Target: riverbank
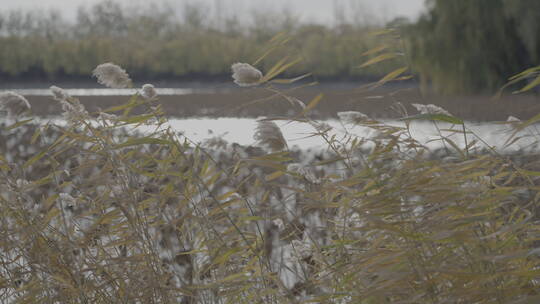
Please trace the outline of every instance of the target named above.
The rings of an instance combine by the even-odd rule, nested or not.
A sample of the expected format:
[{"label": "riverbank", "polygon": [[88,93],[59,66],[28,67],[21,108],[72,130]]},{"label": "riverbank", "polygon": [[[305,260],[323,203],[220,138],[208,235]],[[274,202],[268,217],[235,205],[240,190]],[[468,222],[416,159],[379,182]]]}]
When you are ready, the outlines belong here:
[{"label": "riverbank", "polygon": [[[335,83],[322,85],[291,87],[285,90],[289,96],[293,96],[307,104],[317,96],[323,93],[323,98],[311,112],[312,117],[318,119],[327,119],[336,118],[336,113],[342,111],[359,111],[375,118],[384,119],[393,119],[403,117],[403,113],[394,109],[394,105],[399,102],[404,105],[409,114],[417,113],[410,103],[435,104],[444,108],[456,116],[469,121],[505,121],[510,115],[526,120],[540,112],[539,96],[531,95],[506,95],[496,99],[491,96],[465,96],[449,97],[430,95],[422,96],[418,88],[411,86],[393,86],[369,90],[363,86],[350,83]],[[202,116],[214,118],[223,117],[238,117],[255,118],[261,116],[292,116],[302,110],[299,106],[288,101],[279,94],[264,88],[239,88],[225,83],[195,84],[185,84],[173,87],[162,82],[156,85],[158,92],[169,92],[160,96],[159,100],[166,114],[171,117],[186,118]],[[76,95],[89,111],[94,112],[125,103],[129,97],[110,91],[116,95],[85,96],[84,90],[75,90]],[[26,96],[37,115],[44,116],[56,115],[61,112],[60,105],[49,96],[47,89],[40,95]],[[23,88],[11,87],[16,91]]]}]

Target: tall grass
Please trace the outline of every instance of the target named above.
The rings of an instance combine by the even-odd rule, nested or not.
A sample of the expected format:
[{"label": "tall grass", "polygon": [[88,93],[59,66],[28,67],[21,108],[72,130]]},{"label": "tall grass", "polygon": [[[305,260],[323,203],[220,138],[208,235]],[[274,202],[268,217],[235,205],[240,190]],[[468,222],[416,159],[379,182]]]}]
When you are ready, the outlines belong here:
[{"label": "tall grass", "polygon": [[208,15],[203,6],[186,6],[184,15],[176,16],[171,8],[158,6],[132,7],[123,7],[111,1],[104,1],[86,9],[80,9],[75,21],[67,21],[58,11],[47,14],[39,12],[6,11],[0,14],[0,75],[9,80],[31,78],[51,80],[78,77],[84,80],[97,64],[113,61],[128,69],[132,75],[147,78],[165,78],[183,77],[189,80],[200,78],[217,78],[227,76],[230,69],[230,63],[237,60],[254,61],[253,56],[268,50],[266,42],[278,33],[284,31],[291,33],[291,42],[278,53],[272,55],[275,61],[289,54],[297,54],[304,61],[286,71],[292,75],[310,72],[320,77],[352,77],[374,78],[391,69],[392,65],[375,69],[358,69],[362,52],[371,48],[376,41],[367,34],[375,25],[366,22],[358,23],[350,22],[334,26],[305,23],[300,23],[291,12],[272,13],[253,11],[250,20],[239,21],[236,15],[222,16],[221,20]]},{"label": "tall grass", "polygon": [[[279,61],[260,78],[258,84],[290,101],[295,114],[289,117],[260,119],[258,141],[279,137],[276,121],[303,121],[313,125],[313,134],[327,141],[328,149],[314,155],[288,149],[286,144],[271,145],[272,153],[260,147],[242,147],[217,139],[198,145],[171,129],[155,95],[145,99],[138,93],[125,103],[98,113],[87,114],[75,98],[56,93],[69,117],[67,125],[32,125],[23,116],[2,126],[1,181],[0,300],[10,303],[425,303],[534,303],[540,299],[539,220],[537,186],[539,174],[537,160],[521,164],[496,152],[473,153],[481,143],[460,119],[447,114],[426,113],[415,116],[405,114],[406,127],[395,127],[356,112],[340,113],[345,128],[361,125],[377,130],[378,136],[368,140],[346,132],[340,137],[329,134],[329,126],[310,118],[310,113],[321,100],[320,96],[306,103],[275,89],[272,84],[288,81],[276,79],[292,61]],[[472,140],[465,149],[444,138],[449,147],[444,157],[432,158],[429,150],[412,137],[408,128],[414,119],[431,119],[435,124],[448,123],[457,125],[454,131]],[[149,134],[135,132],[140,124],[155,126]],[[273,57],[264,54],[257,60],[259,68]],[[135,109],[144,114],[132,115]]]}]

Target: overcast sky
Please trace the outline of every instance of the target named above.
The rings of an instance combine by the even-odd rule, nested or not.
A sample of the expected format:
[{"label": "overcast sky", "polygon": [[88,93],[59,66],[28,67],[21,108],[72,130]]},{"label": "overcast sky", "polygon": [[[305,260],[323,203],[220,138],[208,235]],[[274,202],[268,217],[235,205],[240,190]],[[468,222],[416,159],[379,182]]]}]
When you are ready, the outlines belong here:
[{"label": "overcast sky", "polygon": [[[201,3],[212,8],[218,7],[223,14],[228,15],[235,14],[241,17],[247,14],[253,9],[258,9],[280,11],[287,5],[302,21],[334,22],[336,14],[336,7],[342,6],[347,13],[356,12],[365,16],[372,16],[383,22],[388,21],[398,16],[405,16],[413,19],[419,15],[423,8],[424,0],[116,0],[127,5],[155,3],[168,3],[179,10],[187,3]],[[2,10],[17,9],[17,8],[30,9],[56,8],[64,12],[66,16],[71,18],[75,16],[77,8],[82,5],[89,6],[103,0],[0,0]]]}]

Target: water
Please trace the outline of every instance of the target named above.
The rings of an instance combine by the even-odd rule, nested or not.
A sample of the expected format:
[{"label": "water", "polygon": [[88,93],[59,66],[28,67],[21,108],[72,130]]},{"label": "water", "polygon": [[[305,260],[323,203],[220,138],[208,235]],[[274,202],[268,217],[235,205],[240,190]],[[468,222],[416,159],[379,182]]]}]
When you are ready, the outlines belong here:
[{"label": "water", "polygon": [[[537,150],[535,143],[535,138],[539,138],[540,131],[534,125],[518,133],[517,137],[525,137],[505,148],[506,141],[512,133],[511,125],[507,123],[484,122],[478,123],[470,121],[466,122],[467,129],[473,133],[467,133],[467,141],[463,135],[461,126],[454,126],[443,123],[438,123],[438,129],[429,121],[415,121],[411,123],[410,135],[422,144],[431,149],[436,149],[444,147],[439,130],[443,130],[442,135],[448,138],[462,148],[476,139],[476,148],[494,148],[503,152],[510,152],[518,150]],[[237,143],[243,145],[254,145],[253,135],[257,124],[254,118],[219,118],[195,117],[193,118],[171,118],[169,122],[173,128],[195,142],[202,142],[213,137],[219,137],[231,143]],[[182,88],[157,88],[158,95],[163,97],[162,102],[170,98],[173,105],[167,113],[175,115],[170,111],[179,108],[184,111],[191,106],[196,108],[213,106],[215,107],[228,105],[232,107],[234,101],[242,97],[244,91],[238,91],[239,88],[222,86],[190,86]],[[320,149],[327,148],[325,141],[319,136],[312,136],[315,131],[311,125],[304,123],[281,121],[275,121],[280,127],[289,146],[304,149]],[[95,96],[95,100],[109,96],[131,96],[137,93],[139,89],[81,88],[65,89],[71,96]],[[359,126],[342,125],[339,120],[330,119],[323,121],[334,127],[329,136],[335,135],[337,139],[343,138],[347,132],[356,135],[361,138],[372,138],[379,133],[370,128]],[[22,88],[13,90],[25,96],[37,97],[35,104],[39,105],[46,98],[50,99],[51,93],[49,89],[33,88]],[[194,94],[209,94],[203,100],[217,100],[214,104],[202,105],[198,102],[191,102],[183,103],[179,106],[174,96],[191,95]],[[352,96],[342,94],[333,99],[329,98],[330,92],[326,92],[327,103],[338,107],[326,109],[330,117],[335,117],[335,112],[342,109],[336,105]],[[404,127],[405,123],[398,120],[381,120],[386,124],[393,126]],[[503,103],[494,104],[490,100],[490,107],[500,114],[501,110],[495,107]],[[375,103],[363,103],[361,111],[369,109]],[[143,130],[151,130],[151,127],[138,127]],[[353,104],[347,103],[343,107],[351,108]],[[47,115],[46,111],[41,111],[41,115]],[[59,124],[62,120],[54,119]],[[376,105],[382,102],[378,99]],[[457,116],[462,117],[458,111]],[[455,131],[445,130],[451,128]],[[46,120],[41,117],[40,121]],[[234,91],[236,95],[230,93]],[[206,115],[200,113],[196,115]]]},{"label": "water", "polygon": [[[135,94],[140,90],[136,89],[122,89],[100,88],[78,88],[76,89],[64,89],[72,96],[131,96]],[[225,93],[229,91],[226,89],[198,88],[156,88],[158,95],[163,96],[189,95],[194,94],[208,94]],[[33,88],[29,89],[14,89],[12,90],[24,96],[51,96],[51,92],[50,89],[38,89]]]},{"label": "water", "polygon": [[[441,134],[454,142],[458,146],[463,149],[466,141],[469,145],[475,140],[474,147],[479,149],[490,148],[496,149],[500,152],[511,152],[521,150],[537,150],[538,148],[535,144],[536,138],[540,138],[540,133],[535,125],[518,132],[516,136],[522,138],[510,146],[505,148],[506,141],[514,133],[510,123],[480,123],[466,122],[467,138],[463,136],[462,127],[444,123],[437,123],[437,128],[431,121],[415,121],[410,124],[410,135],[422,144],[431,149],[437,149],[445,146],[441,140]],[[192,119],[170,119],[169,123],[172,128],[182,133],[191,140],[197,142],[202,142],[213,137],[219,137],[231,143],[237,143],[243,145],[255,145],[253,137],[257,123],[255,119],[241,118],[221,118],[217,119],[205,118],[194,118]],[[312,136],[316,131],[312,126],[306,123],[280,121],[276,121],[282,132],[289,146],[304,149],[323,149],[328,147],[324,140],[319,136]],[[329,136],[336,135],[337,140],[348,133],[356,135],[361,138],[372,138],[378,135],[377,131],[369,127],[344,125],[338,120],[326,120],[325,122],[334,128],[329,132]],[[396,120],[385,120],[384,124],[400,127],[405,127],[405,122]],[[148,126],[141,129],[152,130]]]},{"label": "water", "polygon": [[[432,121],[415,121],[410,124],[410,136],[429,149],[434,150],[445,147],[440,135],[449,139],[459,147],[464,150],[466,141],[469,146],[474,143],[470,150],[479,149],[494,149],[502,153],[509,153],[517,151],[536,151],[540,149],[536,143],[536,139],[540,138],[540,128],[536,125],[529,126],[514,136],[520,139],[507,146],[508,140],[514,131],[510,123],[498,122],[485,122],[481,123],[465,122],[467,133],[466,139],[463,134],[462,126],[436,122],[436,126]],[[172,118],[165,124],[195,143],[202,143],[210,139],[218,137],[230,143],[235,143],[246,146],[257,145],[253,138],[257,125],[257,120],[249,118],[212,118],[200,117],[196,118],[182,119]],[[307,123],[284,121],[275,121],[280,128],[289,147],[309,150],[327,149],[328,145],[320,135],[314,135],[316,131],[313,126]],[[368,140],[366,147],[370,146],[369,139],[375,138],[379,133],[370,127],[345,125],[338,120],[331,119],[322,121],[333,127],[328,133],[328,137],[335,135],[338,140],[349,134]],[[380,122],[390,126],[405,127],[405,122],[397,120],[384,120]],[[135,127],[138,131],[147,132],[156,132],[155,126],[149,125]],[[57,124],[64,125],[62,118],[46,119],[40,118],[39,122],[44,123],[50,121]],[[446,147],[453,149],[447,141]]]}]

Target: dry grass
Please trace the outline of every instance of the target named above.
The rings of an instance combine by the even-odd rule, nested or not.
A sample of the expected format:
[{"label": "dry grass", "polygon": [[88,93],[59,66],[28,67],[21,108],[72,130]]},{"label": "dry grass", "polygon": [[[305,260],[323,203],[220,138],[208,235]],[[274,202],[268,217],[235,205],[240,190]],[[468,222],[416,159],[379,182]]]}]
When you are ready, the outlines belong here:
[{"label": "dry grass", "polygon": [[[242,147],[215,139],[199,146],[169,129],[158,100],[133,96],[126,104],[110,109],[117,117],[104,115],[97,121],[85,115],[72,116],[77,122],[66,126],[31,126],[24,122],[2,128],[1,186],[0,205],[0,299],[7,303],[414,303],[534,303],[540,299],[538,166],[533,162],[522,164],[495,152],[474,154],[474,137],[456,117],[432,116],[434,124],[439,120],[454,121],[472,145],[464,151],[448,142],[448,154],[435,158],[409,135],[408,127],[393,127],[372,119],[361,123],[378,131],[378,137],[368,140],[348,134],[341,138],[333,137],[310,116],[317,98],[288,119],[308,121],[314,126],[313,135],[322,137],[328,144],[328,150],[312,156],[292,151],[267,153],[256,147]],[[125,131],[140,124],[150,124],[156,127],[151,135]]]},{"label": "dry grass", "polygon": [[[3,148],[1,209],[2,297],[4,302],[79,303],[176,303],[296,303],[307,300],[324,303],[525,303],[538,297],[538,230],[537,171],[524,170],[497,156],[477,155],[451,162],[423,157],[421,149],[409,138],[406,150],[397,136],[406,130],[377,125],[382,134],[373,150],[361,154],[356,143],[345,144],[328,140],[335,152],[324,155],[322,161],[287,152],[266,155],[260,150],[229,145],[211,149],[184,144],[168,128],[145,137],[117,133],[119,122],[112,127],[88,124],[78,128],[48,127],[29,128],[23,126],[6,132],[8,146]],[[302,162],[316,173],[317,181],[285,169],[290,162]],[[22,145],[33,140],[35,145]]]}]

